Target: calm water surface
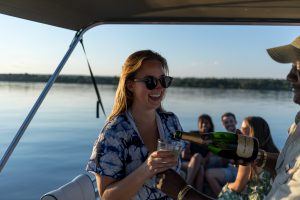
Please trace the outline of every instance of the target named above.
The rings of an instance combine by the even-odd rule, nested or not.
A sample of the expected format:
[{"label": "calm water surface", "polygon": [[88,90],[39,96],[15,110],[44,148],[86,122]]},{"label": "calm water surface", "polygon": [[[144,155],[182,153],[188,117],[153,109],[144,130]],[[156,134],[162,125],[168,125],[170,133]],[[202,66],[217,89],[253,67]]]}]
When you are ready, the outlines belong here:
[{"label": "calm water surface", "polygon": [[[84,172],[85,165],[90,155],[93,143],[102,127],[106,118],[102,115],[100,119],[95,119],[96,95],[92,85],[62,84],[55,84],[32,121],[0,176],[0,200],[27,200],[38,199],[45,193],[69,181],[80,173]],[[170,88],[163,104],[164,108],[177,114],[184,129],[188,131],[197,129],[197,118],[199,114],[206,113],[211,115],[217,130],[224,130],[221,124],[220,117],[224,112],[230,111],[236,113],[239,127],[243,118],[250,115],[258,115],[263,117],[269,122],[275,143],[282,148],[287,137],[287,130],[299,107],[292,103],[292,92],[282,91],[223,90],[215,89]],[[27,84],[23,83],[10,83],[0,82],[0,151],[1,157],[16,133],[44,86],[42,83]],[[115,89],[113,86],[99,86],[106,112],[109,113],[112,107]]]}]

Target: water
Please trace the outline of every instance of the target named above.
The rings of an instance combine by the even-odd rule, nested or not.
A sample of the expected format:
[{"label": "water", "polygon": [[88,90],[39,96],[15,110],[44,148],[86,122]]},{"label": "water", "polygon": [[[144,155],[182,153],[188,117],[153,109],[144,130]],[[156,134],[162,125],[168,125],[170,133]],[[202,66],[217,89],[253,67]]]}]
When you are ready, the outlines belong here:
[{"label": "water", "polygon": [[[63,84],[55,84],[29,126],[19,144],[13,153],[6,166],[0,175],[0,200],[27,200],[38,199],[45,193],[69,181],[80,173],[84,172],[85,165],[90,155],[93,143],[102,127],[105,119],[102,114],[101,119],[95,119],[96,95],[92,85]],[[178,88],[170,88],[163,104],[164,108],[177,114],[185,131],[197,129],[197,118],[202,112],[212,115],[216,130],[223,130],[220,119],[221,114],[228,111],[236,113],[239,127],[243,118],[250,115],[258,115],[263,117],[269,122],[274,140],[278,147],[282,148],[287,137],[287,130],[299,107],[292,103],[292,93],[287,91],[260,91],[238,90],[204,89]],[[10,83],[0,82],[0,151],[1,157],[25,118],[44,86],[43,83],[26,84],[22,83]],[[115,89],[113,86],[99,86],[106,112],[109,113],[112,107]]]}]

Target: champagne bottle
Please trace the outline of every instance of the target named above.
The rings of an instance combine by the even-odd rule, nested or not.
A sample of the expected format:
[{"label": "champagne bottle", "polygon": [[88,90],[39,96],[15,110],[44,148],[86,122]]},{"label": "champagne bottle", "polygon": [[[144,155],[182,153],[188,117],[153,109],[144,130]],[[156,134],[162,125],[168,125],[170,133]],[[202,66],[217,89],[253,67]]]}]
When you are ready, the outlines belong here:
[{"label": "champagne bottle", "polygon": [[221,157],[238,161],[242,164],[248,163],[256,159],[258,152],[258,140],[255,138],[239,134],[228,132],[214,132],[202,134],[198,133],[189,133],[180,131],[177,131],[173,134],[173,138],[178,140],[180,139],[184,140],[200,145],[215,154]]}]

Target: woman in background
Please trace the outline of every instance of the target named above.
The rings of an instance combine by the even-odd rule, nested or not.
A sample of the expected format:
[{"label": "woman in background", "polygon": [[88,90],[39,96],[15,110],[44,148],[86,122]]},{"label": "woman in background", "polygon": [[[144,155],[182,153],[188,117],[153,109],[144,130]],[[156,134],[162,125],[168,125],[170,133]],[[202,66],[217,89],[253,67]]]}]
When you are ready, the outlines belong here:
[{"label": "woman in background", "polygon": [[[235,182],[226,184],[223,188],[220,194],[218,199],[223,200],[233,200],[237,199],[248,200],[259,200],[263,199],[267,195],[271,188],[272,178],[271,173],[259,167],[254,163],[246,166],[240,165],[238,169],[238,173]],[[259,142],[259,148],[267,152],[275,153],[279,153],[278,149],[275,145],[272,138],[269,127],[267,123],[263,118],[254,116],[252,118],[251,116],[244,119],[241,128],[241,132],[246,135],[257,138]]]}]

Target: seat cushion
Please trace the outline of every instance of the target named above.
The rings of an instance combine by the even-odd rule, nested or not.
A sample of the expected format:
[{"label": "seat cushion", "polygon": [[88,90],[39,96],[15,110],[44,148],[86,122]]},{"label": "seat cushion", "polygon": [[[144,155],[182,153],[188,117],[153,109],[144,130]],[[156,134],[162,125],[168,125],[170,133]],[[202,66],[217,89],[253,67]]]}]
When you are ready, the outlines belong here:
[{"label": "seat cushion", "polygon": [[81,174],[68,183],[55,190],[49,192],[42,196],[41,200],[94,200],[96,199],[94,186],[92,181],[90,177],[86,174]]}]

